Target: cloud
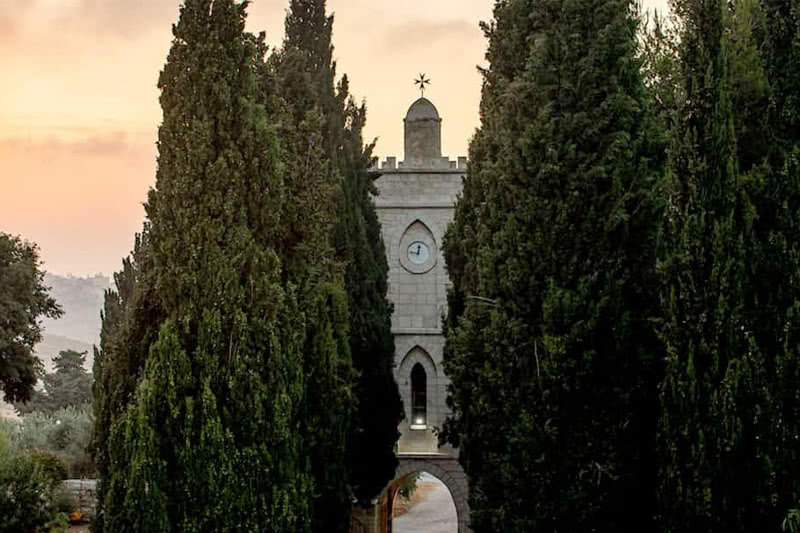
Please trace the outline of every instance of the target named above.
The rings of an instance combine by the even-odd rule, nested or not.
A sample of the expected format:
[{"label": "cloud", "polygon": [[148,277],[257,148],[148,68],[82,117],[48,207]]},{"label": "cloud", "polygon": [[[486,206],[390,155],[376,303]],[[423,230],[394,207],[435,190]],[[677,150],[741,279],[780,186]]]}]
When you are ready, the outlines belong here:
[{"label": "cloud", "polygon": [[95,156],[112,156],[136,149],[140,149],[141,145],[132,142],[124,132],[118,131],[100,135],[95,135],[74,141],[61,139],[55,137],[39,138],[29,138],[15,137],[0,139],[0,153],[35,153],[41,156],[64,155]]},{"label": "cloud", "polygon": [[136,38],[156,27],[168,26],[178,17],[178,2],[159,0],[79,0],[60,12],[58,17],[53,19],[52,26],[90,32],[96,35],[115,36],[124,39]]},{"label": "cloud", "polygon": [[8,138],[0,141],[0,226],[0,230],[22,235],[40,245],[48,270],[55,272],[89,273],[98,271],[110,272],[118,268],[119,258],[128,253],[134,233],[140,229],[144,217],[142,202],[155,177],[155,147],[152,140],[141,140],[125,134],[110,132],[72,141],[56,138]]},{"label": "cloud", "polygon": [[15,35],[17,30],[17,26],[14,20],[9,16],[5,14],[0,14],[0,35],[3,40],[11,40]]},{"label": "cloud", "polygon": [[466,42],[483,41],[483,35],[477,24],[473,24],[463,20],[447,20],[438,22],[423,20],[411,20],[400,24],[391,26],[386,30],[382,45],[386,50],[396,52],[401,50],[407,54],[411,54],[421,49],[427,49],[448,42],[452,42],[462,45]]}]

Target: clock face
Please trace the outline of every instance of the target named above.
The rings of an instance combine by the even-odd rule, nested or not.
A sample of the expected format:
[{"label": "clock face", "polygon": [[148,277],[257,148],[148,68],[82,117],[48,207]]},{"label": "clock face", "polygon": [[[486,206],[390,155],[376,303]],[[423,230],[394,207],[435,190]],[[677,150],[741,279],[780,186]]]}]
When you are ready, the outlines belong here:
[{"label": "clock face", "polygon": [[428,246],[424,243],[420,241],[414,241],[408,246],[407,255],[409,261],[414,264],[421,265],[427,262],[430,257],[430,251]]}]

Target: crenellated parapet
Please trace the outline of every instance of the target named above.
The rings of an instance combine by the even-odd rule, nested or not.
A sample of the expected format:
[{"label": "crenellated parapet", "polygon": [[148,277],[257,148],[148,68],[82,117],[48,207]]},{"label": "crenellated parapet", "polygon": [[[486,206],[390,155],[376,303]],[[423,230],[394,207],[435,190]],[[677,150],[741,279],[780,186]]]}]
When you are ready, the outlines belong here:
[{"label": "crenellated parapet", "polygon": [[397,161],[397,157],[393,156],[387,156],[384,161],[379,164],[376,163],[371,169],[373,171],[382,171],[405,170],[409,171],[430,170],[457,170],[466,171],[468,164],[467,156],[459,156],[455,161],[445,156],[441,156],[437,158],[429,158],[424,161],[425,165],[408,165],[403,161]]}]

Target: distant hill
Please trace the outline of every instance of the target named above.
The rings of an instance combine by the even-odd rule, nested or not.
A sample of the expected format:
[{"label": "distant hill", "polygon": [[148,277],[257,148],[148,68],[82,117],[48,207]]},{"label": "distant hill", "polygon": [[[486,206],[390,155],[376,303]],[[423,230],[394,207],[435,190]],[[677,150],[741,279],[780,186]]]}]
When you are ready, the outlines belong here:
[{"label": "distant hill", "polygon": [[64,315],[58,319],[44,319],[44,334],[78,340],[90,344],[95,344],[99,342],[100,320],[100,314],[103,304],[105,290],[111,287],[111,280],[103,275],[88,277],[61,276],[47,273],[44,280],[46,286],[50,287],[50,294],[60,304],[64,311]]}]

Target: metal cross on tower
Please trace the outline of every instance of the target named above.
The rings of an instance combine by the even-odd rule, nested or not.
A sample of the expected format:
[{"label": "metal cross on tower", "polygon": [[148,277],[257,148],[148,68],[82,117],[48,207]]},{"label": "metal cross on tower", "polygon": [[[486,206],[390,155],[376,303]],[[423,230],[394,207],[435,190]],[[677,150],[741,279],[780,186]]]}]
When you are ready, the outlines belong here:
[{"label": "metal cross on tower", "polygon": [[420,73],[419,78],[414,80],[415,85],[419,86],[421,92],[421,96],[424,97],[424,93],[426,86],[430,84],[431,82],[430,78],[426,78],[426,76],[424,73]]}]

